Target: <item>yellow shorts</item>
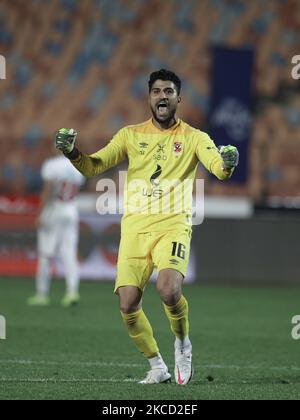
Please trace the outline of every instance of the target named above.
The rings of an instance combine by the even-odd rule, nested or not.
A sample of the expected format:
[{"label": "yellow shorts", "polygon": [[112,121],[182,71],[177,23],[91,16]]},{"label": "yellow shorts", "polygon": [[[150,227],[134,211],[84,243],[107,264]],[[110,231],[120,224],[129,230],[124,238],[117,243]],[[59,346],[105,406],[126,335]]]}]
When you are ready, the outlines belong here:
[{"label": "yellow shorts", "polygon": [[122,235],[120,244],[117,269],[117,277],[115,287],[115,291],[122,286],[135,286],[143,291],[149,280],[154,268],[159,272],[163,269],[170,268],[178,271],[185,276],[189,259],[191,236],[192,233],[190,229],[176,231],[154,232],[127,234]]}]

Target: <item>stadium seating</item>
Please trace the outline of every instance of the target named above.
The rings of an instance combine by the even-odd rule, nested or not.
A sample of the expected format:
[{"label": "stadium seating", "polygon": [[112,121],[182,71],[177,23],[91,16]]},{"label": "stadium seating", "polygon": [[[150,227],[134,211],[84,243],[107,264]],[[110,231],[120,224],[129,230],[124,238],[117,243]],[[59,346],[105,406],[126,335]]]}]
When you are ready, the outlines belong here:
[{"label": "stadium seating", "polygon": [[[299,6],[296,0],[278,1],[206,0],[172,0],[165,2],[154,0],[81,0],[28,0],[2,0],[0,6],[0,52],[7,59],[7,79],[0,82],[0,162],[2,169],[0,175],[0,193],[38,192],[41,186],[39,171],[41,163],[51,152],[53,134],[59,126],[75,126],[80,134],[81,148],[88,153],[104,145],[121,126],[139,122],[148,118],[147,97],[147,79],[150,72],[161,67],[173,68],[182,78],[184,84],[181,117],[197,127],[205,126],[210,96],[210,45],[226,45],[232,47],[253,46],[256,53],[254,89],[257,103],[251,144],[249,182],[243,186],[231,184],[226,185],[214,182],[200,168],[198,175],[207,178],[206,192],[212,194],[243,194],[260,201],[269,196],[300,196],[300,170],[300,102],[291,73],[291,57],[300,52],[300,19]],[[94,191],[94,181],[90,181],[86,188]]]}]

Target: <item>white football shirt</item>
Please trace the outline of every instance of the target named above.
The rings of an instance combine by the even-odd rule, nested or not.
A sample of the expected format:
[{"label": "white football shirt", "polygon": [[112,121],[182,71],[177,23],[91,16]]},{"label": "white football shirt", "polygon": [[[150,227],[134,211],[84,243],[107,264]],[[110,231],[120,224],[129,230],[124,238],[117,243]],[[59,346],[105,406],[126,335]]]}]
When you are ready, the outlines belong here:
[{"label": "white football shirt", "polygon": [[41,171],[41,175],[43,180],[52,182],[54,187],[53,192],[53,196],[51,201],[55,201],[60,202],[60,204],[66,203],[70,204],[75,198],[81,186],[84,182],[84,178],[78,170],[76,170],[67,158],[63,156],[59,156],[47,160],[43,165]]}]

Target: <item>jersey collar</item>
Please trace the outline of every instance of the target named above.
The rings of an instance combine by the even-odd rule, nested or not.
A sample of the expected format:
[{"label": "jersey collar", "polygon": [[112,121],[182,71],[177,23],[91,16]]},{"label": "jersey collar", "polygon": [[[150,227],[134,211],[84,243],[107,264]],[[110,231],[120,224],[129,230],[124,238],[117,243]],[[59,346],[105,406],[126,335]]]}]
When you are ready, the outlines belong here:
[{"label": "jersey collar", "polygon": [[153,122],[153,118],[150,118],[149,123],[150,121],[150,123],[157,132],[160,133],[170,132],[174,130],[180,125],[181,121],[181,119],[177,118],[177,120],[175,124],[169,128],[164,130],[161,130],[155,126]]}]

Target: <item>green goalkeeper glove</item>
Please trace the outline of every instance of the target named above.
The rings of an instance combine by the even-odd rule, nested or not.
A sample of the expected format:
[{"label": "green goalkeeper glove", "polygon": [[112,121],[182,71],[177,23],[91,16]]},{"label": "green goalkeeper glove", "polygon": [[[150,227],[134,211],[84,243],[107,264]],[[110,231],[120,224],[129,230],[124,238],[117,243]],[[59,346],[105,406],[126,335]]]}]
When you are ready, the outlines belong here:
[{"label": "green goalkeeper glove", "polygon": [[68,154],[72,152],[74,150],[77,133],[74,129],[62,128],[57,131],[55,138],[55,144],[56,148],[62,151],[63,153]]},{"label": "green goalkeeper glove", "polygon": [[239,154],[238,149],[234,146],[228,145],[226,146],[221,146],[219,147],[219,151],[223,160],[223,166],[225,170],[231,169],[237,166],[239,162]]}]

